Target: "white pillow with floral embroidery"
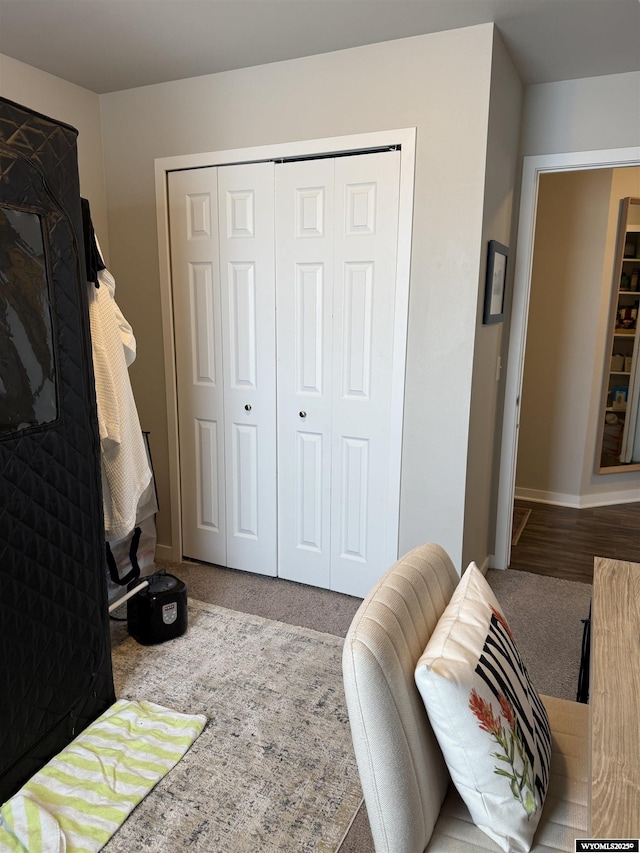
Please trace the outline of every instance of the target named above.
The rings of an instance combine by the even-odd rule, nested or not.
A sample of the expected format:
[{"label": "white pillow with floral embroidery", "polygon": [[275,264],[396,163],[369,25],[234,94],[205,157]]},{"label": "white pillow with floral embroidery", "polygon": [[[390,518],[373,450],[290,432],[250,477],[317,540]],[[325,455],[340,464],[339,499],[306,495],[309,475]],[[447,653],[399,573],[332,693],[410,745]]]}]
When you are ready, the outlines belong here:
[{"label": "white pillow with floral embroidery", "polygon": [[441,748],[453,782],[468,808],[474,823],[505,851],[530,851],[548,787],[551,739],[547,713],[531,682],[503,613],[488,583],[473,562],[465,572],[416,667],[415,678],[432,727]]}]

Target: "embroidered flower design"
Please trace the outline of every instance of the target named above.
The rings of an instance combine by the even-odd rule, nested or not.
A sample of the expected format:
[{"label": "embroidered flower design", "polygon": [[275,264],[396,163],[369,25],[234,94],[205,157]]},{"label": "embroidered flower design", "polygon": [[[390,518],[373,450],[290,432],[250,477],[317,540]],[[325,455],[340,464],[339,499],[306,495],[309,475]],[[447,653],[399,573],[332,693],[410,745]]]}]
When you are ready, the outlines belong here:
[{"label": "embroidered flower design", "polygon": [[492,606],[489,605],[491,610],[493,614],[497,620],[502,626],[512,641],[514,641],[514,638],[510,628],[503,614]]},{"label": "embroidered flower design", "polygon": [[508,701],[503,694],[499,694],[499,703],[501,708],[502,714],[507,721],[509,725],[510,729],[514,729],[515,725],[515,717],[512,705]]},{"label": "embroidered flower design", "polygon": [[494,716],[492,706],[479,696],[475,689],[472,689],[470,697],[469,706],[476,717],[479,721],[481,730],[485,731],[494,736],[499,735],[502,731],[502,725],[499,718]]},{"label": "embroidered flower design", "polygon": [[[529,819],[538,810],[539,806],[534,797],[534,787],[531,767],[524,748],[522,732],[512,705],[502,693],[498,695],[500,714],[495,714],[492,705],[482,698],[473,688],[469,700],[469,707],[479,722],[479,728],[489,734],[503,751],[490,753],[504,765],[495,768],[494,773],[508,779],[513,797],[520,802]],[[502,721],[502,717],[506,723],[506,728]]]}]

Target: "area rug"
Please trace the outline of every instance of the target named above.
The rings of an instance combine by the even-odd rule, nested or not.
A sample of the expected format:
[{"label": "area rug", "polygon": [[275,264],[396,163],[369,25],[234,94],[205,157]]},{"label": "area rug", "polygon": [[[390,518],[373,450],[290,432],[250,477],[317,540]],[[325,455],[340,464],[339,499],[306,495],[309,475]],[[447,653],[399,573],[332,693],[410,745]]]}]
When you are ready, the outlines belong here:
[{"label": "area rug", "polygon": [[128,636],[122,623],[113,630],[113,666],[117,697],[133,699],[146,698],[184,712],[205,714],[209,723],[181,762],[160,782],[103,849],[109,853],[195,851],[206,853],[334,853],[338,848],[362,800],[342,688],[341,655],[343,642],[341,638],[190,600],[187,634],[158,646],[144,647]]},{"label": "area rug", "polygon": [[512,547],[517,544],[531,513],[531,509],[520,507],[513,507],[513,513],[512,532],[511,541]]}]

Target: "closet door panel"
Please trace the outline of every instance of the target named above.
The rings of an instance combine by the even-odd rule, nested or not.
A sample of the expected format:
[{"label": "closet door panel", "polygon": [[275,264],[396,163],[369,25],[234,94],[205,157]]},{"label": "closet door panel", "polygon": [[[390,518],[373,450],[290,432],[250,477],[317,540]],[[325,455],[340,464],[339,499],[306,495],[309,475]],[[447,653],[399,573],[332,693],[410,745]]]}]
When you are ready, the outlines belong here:
[{"label": "closet door panel", "polygon": [[270,575],[277,574],[276,392],[275,357],[274,170],[272,162],[220,167],[218,174],[219,255],[223,325],[222,352],[224,369],[227,519],[227,566]]},{"label": "closet door panel", "polygon": [[333,365],[332,449],[331,589],[353,595],[363,595],[388,567],[388,554],[397,544],[397,528],[388,522],[390,440],[396,273],[400,152],[383,152],[335,159],[335,176],[333,349],[335,354]]},{"label": "closet door panel", "polygon": [[221,518],[220,513],[223,506],[219,498],[219,491],[220,475],[219,471],[220,439],[218,425],[215,421],[209,421],[195,418],[196,435],[194,442],[196,463],[195,468],[197,485],[196,490],[197,511],[196,516],[199,528],[217,533],[221,532]]},{"label": "closet door panel", "polygon": [[229,328],[229,376],[230,388],[255,391],[257,387],[257,375],[256,282],[255,263],[251,262],[237,263],[228,264],[226,280],[229,289],[228,298]]},{"label": "closet door panel", "polygon": [[333,244],[332,223],[334,168],[332,159],[277,164],[276,171],[278,430],[279,465],[278,488],[279,524],[278,534],[279,575],[292,580],[328,588],[330,571],[331,430],[332,380],[331,322],[333,295]]},{"label": "closet door panel", "polygon": [[257,501],[258,497],[258,431],[256,425],[233,424],[231,432],[231,468],[234,473],[232,484],[232,513],[230,534],[234,537],[242,536],[257,539],[259,510]]},{"label": "closet door panel", "polygon": [[346,263],[343,268],[342,295],[344,317],[343,324],[341,386],[341,397],[346,400],[370,400],[372,359],[373,353],[372,326],[374,265],[370,262]]},{"label": "closet door panel", "polygon": [[341,436],[340,454],[341,468],[339,485],[340,505],[342,507],[340,528],[334,532],[339,539],[338,552],[353,559],[366,562],[368,555],[368,493],[369,471],[369,449],[370,443],[367,439],[363,439]]},{"label": "closet door panel", "polygon": [[184,556],[223,565],[227,564],[226,546],[224,408],[220,279],[218,268],[218,213],[217,168],[173,172],[169,174],[169,201],[176,364],[178,392],[178,418],[181,464],[181,506]]}]

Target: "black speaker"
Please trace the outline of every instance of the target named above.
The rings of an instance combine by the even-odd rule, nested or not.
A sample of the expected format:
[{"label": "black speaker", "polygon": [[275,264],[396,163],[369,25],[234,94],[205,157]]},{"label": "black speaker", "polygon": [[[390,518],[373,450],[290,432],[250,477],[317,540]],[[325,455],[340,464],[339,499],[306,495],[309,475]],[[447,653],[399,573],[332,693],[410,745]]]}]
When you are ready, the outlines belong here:
[{"label": "black speaker", "polygon": [[170,574],[152,575],[148,586],[127,602],[127,621],[129,634],[140,643],[144,645],[158,644],[182,635],[186,632],[188,620],[187,609],[187,588],[184,582]]}]

